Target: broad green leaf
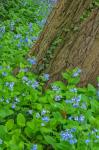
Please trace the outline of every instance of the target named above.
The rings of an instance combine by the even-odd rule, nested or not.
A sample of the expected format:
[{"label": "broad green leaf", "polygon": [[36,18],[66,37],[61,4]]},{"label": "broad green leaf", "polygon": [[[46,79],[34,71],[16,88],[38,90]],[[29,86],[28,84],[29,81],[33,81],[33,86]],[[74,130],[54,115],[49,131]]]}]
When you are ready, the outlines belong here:
[{"label": "broad green leaf", "polygon": [[17,123],[20,127],[24,127],[25,125],[25,120],[26,122],[24,115],[21,113],[20,112],[17,116]]}]

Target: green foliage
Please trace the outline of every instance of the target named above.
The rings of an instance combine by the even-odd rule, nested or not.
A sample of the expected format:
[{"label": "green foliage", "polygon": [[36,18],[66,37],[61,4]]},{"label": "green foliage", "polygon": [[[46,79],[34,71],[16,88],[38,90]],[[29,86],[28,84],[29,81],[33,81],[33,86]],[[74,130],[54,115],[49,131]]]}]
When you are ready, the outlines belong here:
[{"label": "green foliage", "polygon": [[34,148],[39,150],[48,149],[62,150],[71,148],[71,150],[80,150],[85,149],[87,150],[95,148],[97,150],[99,146],[99,139],[98,141],[99,133],[99,104],[97,90],[94,86],[90,84],[85,88],[80,88],[76,86],[79,80],[81,69],[77,68],[73,70],[68,70],[62,74],[64,79],[68,82],[65,85],[63,82],[59,81],[52,83],[50,88],[44,91],[44,85],[48,79],[48,75],[38,76],[26,70],[28,67],[29,71],[31,67],[25,60],[25,64],[20,63],[20,69],[19,73],[15,78],[12,74],[12,68],[4,64],[0,68],[0,79],[1,85],[0,96],[0,147],[2,149],[13,150],[20,150],[24,149],[29,150]]},{"label": "green foliage", "polygon": [[45,22],[50,9],[48,4],[45,0],[45,3],[41,1],[35,0],[9,0],[11,1],[5,0],[7,1],[1,1],[0,4],[0,46],[0,64],[2,64],[2,62],[5,62],[14,66],[17,65],[19,65],[19,63],[24,61],[24,59],[23,59],[27,53],[28,50],[32,47],[36,40]]},{"label": "green foliage", "polygon": [[[81,88],[76,86],[80,80],[80,73],[81,71],[78,67],[73,70],[68,70],[62,74],[63,78],[66,80],[66,84],[60,81],[58,81],[51,83],[50,88],[46,90],[45,88],[46,81],[48,81],[50,77],[48,74],[37,75],[30,71],[32,69],[32,65],[36,63],[36,61],[34,57],[24,61],[24,57],[28,50],[36,40],[44,24],[49,8],[48,2],[44,0],[41,1],[37,0],[1,0],[0,3],[0,65],[1,63],[0,70],[0,150],[49,150],[47,149],[56,150],[69,150],[67,149],[76,150],[99,150],[99,89],[97,89],[92,85],[90,84],[86,87]],[[48,52],[48,57],[52,59],[52,53],[55,48],[62,40],[59,36],[52,44],[51,48]],[[12,74],[14,66],[20,66],[19,72],[16,77]],[[95,0],[95,6],[98,6],[98,0]],[[87,17],[88,13],[84,15]],[[99,83],[99,76],[98,78],[98,85]]]}]

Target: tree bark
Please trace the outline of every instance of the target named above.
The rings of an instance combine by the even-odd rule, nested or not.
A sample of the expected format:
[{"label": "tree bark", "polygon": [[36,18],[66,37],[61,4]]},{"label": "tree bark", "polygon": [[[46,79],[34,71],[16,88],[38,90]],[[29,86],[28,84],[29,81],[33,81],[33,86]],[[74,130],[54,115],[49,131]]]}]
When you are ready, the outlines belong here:
[{"label": "tree bark", "polygon": [[[31,57],[32,55],[36,56],[38,62],[34,69],[38,72],[40,73],[44,72],[50,74],[51,78],[50,82],[52,81],[61,79],[61,73],[67,69],[68,68],[73,68],[78,67],[82,69],[81,80],[81,85],[85,85],[90,82],[91,83],[96,84],[96,78],[99,74],[99,8],[92,8],[92,10],[90,10],[91,4],[92,4],[92,0],[59,0],[55,7],[49,16],[46,23],[44,28],[39,38],[33,47],[30,51],[27,57]],[[86,19],[81,20],[81,15]],[[84,13],[89,15],[85,18]]]}]

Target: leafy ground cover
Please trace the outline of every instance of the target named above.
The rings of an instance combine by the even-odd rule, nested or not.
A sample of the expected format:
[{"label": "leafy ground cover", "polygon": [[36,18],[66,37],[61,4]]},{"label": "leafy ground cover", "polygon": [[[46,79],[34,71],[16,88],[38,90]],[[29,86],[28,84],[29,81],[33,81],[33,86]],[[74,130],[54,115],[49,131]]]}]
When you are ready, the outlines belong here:
[{"label": "leafy ground cover", "polygon": [[0,63],[5,62],[15,66],[15,64],[19,64],[19,63],[24,61],[23,58],[26,54],[29,49],[30,49],[40,33],[43,26],[46,21],[46,18],[50,10],[52,5],[45,0],[41,1],[37,0],[20,0],[22,1],[16,0],[16,2],[12,0],[10,2],[7,0],[5,2],[1,1],[0,9],[1,14],[0,23]]},{"label": "leafy ground cover", "polygon": [[[99,150],[99,89],[90,84],[86,87],[81,88],[76,86],[80,81],[80,76],[81,70],[77,68],[73,70],[66,70],[66,72],[62,74],[63,78],[68,82],[66,84],[60,81],[57,81],[51,84],[49,89],[44,88],[46,83],[50,78],[49,74],[38,75],[30,71],[32,66],[36,64],[37,62],[35,57],[25,60],[23,56],[25,55],[37,38],[41,30],[46,18],[45,11],[47,14],[51,7],[48,1],[45,2],[44,0],[40,1],[30,0],[20,1],[16,0],[16,4],[11,0],[8,6],[8,1],[6,0],[6,2],[2,4],[2,11],[0,21],[1,19],[0,28],[0,93],[0,150],[69,150],[67,149],[76,150]],[[16,76],[13,76],[13,69],[16,65],[20,66],[19,72]],[[97,82],[99,88],[99,77]]]},{"label": "leafy ground cover", "polygon": [[71,148],[73,150],[83,150],[83,149],[87,150],[91,149],[92,150],[98,150],[99,144],[99,94],[95,88],[90,84],[85,88],[77,88],[76,84],[80,81],[80,71],[78,68],[71,71],[67,70],[67,72],[62,74],[63,78],[67,80],[69,84],[65,85],[63,82],[59,81],[52,83],[50,89],[44,90],[45,83],[49,80],[50,76],[47,74],[43,74],[42,76],[38,76],[30,72],[29,71],[31,67],[31,63],[35,64],[35,60],[27,59],[28,63],[22,64],[20,66],[20,72],[15,78],[12,74],[12,68],[3,64],[3,66],[0,66],[0,150],[4,149],[5,150],[24,150],[22,149],[31,150],[45,150],[49,149],[62,150]]}]

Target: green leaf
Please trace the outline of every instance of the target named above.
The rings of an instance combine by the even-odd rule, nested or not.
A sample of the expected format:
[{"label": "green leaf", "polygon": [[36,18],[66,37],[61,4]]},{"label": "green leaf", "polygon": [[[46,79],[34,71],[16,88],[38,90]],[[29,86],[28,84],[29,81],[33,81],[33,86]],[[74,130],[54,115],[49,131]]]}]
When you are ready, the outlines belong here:
[{"label": "green leaf", "polygon": [[88,91],[92,96],[92,94],[96,94],[96,90],[94,86],[90,84],[88,84]]},{"label": "green leaf", "polygon": [[24,115],[21,113],[20,112],[17,116],[17,123],[20,127],[24,127],[25,125],[25,120],[26,122]]},{"label": "green leaf", "polygon": [[2,108],[0,108],[0,118],[4,118],[13,114],[14,112],[8,108],[4,107]]},{"label": "green leaf", "polygon": [[14,125],[14,120],[13,119],[9,119],[6,124],[6,126],[8,131],[12,129]]}]

